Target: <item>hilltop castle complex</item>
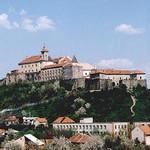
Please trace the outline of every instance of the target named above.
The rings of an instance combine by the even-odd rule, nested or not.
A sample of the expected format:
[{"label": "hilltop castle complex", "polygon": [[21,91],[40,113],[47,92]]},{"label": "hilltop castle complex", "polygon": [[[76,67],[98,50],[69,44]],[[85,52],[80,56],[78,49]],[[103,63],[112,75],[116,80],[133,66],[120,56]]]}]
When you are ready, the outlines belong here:
[{"label": "hilltop castle complex", "polygon": [[124,84],[129,88],[130,88],[137,85],[137,84],[141,84],[143,86],[147,86],[146,80],[145,77],[145,73],[139,70],[122,70],[104,69],[106,70],[99,69],[95,69],[95,67],[87,63],[79,63],[76,58],[75,55],[71,60],[71,58],[67,56],[63,56],[58,58],[51,58],[48,54],[48,49],[44,46],[41,51],[41,54],[35,56],[31,56],[25,59],[18,64],[19,66],[17,70],[12,71],[6,75],[5,84],[8,85],[16,82],[28,80],[32,79],[32,80],[41,82],[50,80],[54,80],[63,79],[71,83],[73,88],[80,88],[78,87],[86,88],[92,90],[99,90],[107,88],[109,89],[114,87],[115,86],[119,86],[120,84]]}]

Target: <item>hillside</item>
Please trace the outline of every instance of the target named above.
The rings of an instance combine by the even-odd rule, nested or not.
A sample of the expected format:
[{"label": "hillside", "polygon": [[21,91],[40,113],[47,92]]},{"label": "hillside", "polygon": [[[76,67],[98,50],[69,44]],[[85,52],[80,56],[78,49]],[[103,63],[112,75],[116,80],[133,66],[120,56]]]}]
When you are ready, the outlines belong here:
[{"label": "hillside", "polygon": [[123,85],[119,88],[115,88],[111,90],[99,91],[88,91],[84,89],[73,90],[69,90],[69,85],[65,85],[65,81],[56,82],[52,81],[46,82],[35,82],[30,81],[26,82],[22,82],[5,86],[0,86],[0,110],[4,112],[4,109],[11,109],[13,114],[18,115],[35,116],[46,117],[50,123],[55,120],[59,116],[69,116],[73,119],[79,121],[79,118],[89,116],[94,118],[94,121],[100,122],[119,121],[145,121],[150,120],[150,90],[143,87],[139,85],[131,90],[127,92],[125,85]]}]

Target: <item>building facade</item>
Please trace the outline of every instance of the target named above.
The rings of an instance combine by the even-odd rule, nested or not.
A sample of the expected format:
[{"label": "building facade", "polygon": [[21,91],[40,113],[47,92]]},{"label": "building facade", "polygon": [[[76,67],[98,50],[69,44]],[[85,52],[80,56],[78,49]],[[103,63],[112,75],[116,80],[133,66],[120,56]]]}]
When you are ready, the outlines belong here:
[{"label": "building facade", "polygon": [[89,117],[91,118],[82,118],[79,123],[71,122],[58,122],[54,121],[53,125],[53,129],[54,128],[61,130],[68,130],[70,129],[78,133],[92,133],[97,132],[101,134],[105,133],[103,132],[107,132],[109,133],[113,136],[124,135],[128,135],[129,127],[129,123],[127,122],[105,122],[97,123],[93,122],[93,118]]}]

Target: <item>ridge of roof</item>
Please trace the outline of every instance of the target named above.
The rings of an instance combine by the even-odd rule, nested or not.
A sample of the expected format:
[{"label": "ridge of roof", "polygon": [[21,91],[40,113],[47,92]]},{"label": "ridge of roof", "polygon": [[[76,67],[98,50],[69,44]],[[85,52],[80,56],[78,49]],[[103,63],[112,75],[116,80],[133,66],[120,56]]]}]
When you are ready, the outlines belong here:
[{"label": "ridge of roof", "polygon": [[74,123],[75,121],[68,117],[59,117],[52,123]]},{"label": "ridge of roof", "polygon": [[44,61],[44,58],[43,60],[42,55],[34,55],[36,56],[32,56],[28,57],[19,63],[19,65],[31,63],[35,62]]}]

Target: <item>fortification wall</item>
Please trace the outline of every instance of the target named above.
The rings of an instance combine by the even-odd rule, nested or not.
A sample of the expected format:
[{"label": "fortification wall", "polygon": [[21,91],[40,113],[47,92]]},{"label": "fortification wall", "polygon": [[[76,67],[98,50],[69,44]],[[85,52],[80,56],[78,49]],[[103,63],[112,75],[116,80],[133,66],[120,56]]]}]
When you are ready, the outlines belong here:
[{"label": "fortification wall", "polygon": [[122,83],[126,85],[128,87],[126,88],[131,88],[137,86],[139,83],[142,87],[143,86],[147,87],[147,80],[146,79],[142,80],[131,79],[129,80],[122,80]]}]

